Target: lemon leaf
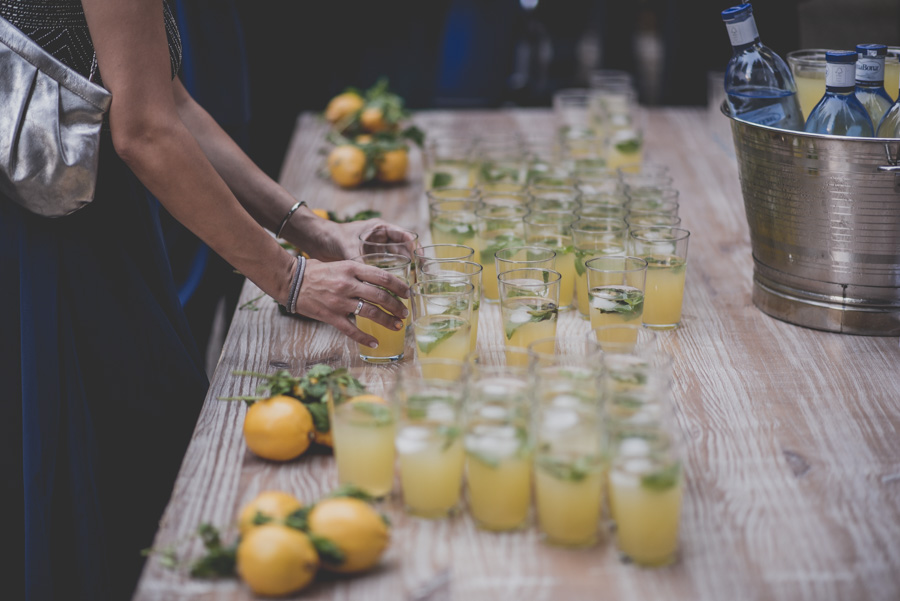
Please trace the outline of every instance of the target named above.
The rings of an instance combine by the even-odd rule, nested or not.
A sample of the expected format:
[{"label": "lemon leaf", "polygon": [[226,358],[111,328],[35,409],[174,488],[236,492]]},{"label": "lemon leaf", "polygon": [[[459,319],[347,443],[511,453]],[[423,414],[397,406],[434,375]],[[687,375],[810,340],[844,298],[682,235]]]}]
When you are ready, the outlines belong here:
[{"label": "lemon leaf", "polygon": [[321,433],[326,433],[330,431],[330,420],[329,418],[327,404],[323,402],[315,402],[311,403],[304,403],[307,409],[310,413],[313,419],[313,423],[316,430]]},{"label": "lemon leaf", "polygon": [[312,508],[312,506],[306,506],[294,511],[285,518],[284,523],[287,527],[306,532],[308,531],[308,515]]},{"label": "lemon leaf", "polygon": [[324,563],[334,565],[341,565],[346,559],[344,552],[334,543],[330,540],[314,534],[308,534],[310,540],[315,548],[320,560]]},{"label": "lemon leaf", "polygon": [[235,576],[235,568],[237,544],[226,546],[222,545],[220,534],[217,528],[207,523],[203,523],[198,528],[197,532],[201,539],[207,552],[193,563],[190,571],[191,577],[204,578],[210,578]]},{"label": "lemon leaf", "polygon": [[375,498],[362,489],[352,484],[345,484],[334,490],[329,496],[331,498],[348,497],[357,499],[369,503],[373,503]]},{"label": "lemon leaf", "polygon": [[641,483],[642,487],[659,492],[665,491],[677,484],[680,476],[681,466],[680,462],[676,462],[656,472],[644,475],[641,479]]}]

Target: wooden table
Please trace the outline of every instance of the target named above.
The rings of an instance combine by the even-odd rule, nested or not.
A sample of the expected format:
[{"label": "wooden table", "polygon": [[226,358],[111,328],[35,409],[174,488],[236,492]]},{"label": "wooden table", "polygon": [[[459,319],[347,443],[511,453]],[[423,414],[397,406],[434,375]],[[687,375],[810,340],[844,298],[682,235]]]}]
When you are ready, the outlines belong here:
[{"label": "wooden table", "polygon": [[[674,356],[676,416],[685,440],[686,480],[679,562],[665,569],[649,570],[621,563],[610,542],[582,552],[541,546],[534,529],[512,535],[479,532],[466,514],[448,521],[427,521],[404,516],[396,498],[386,505],[394,526],[392,543],[378,570],[355,578],[321,581],[298,596],[307,599],[394,599],[537,600],[541,599],[702,600],[900,600],[900,351],[897,338],[855,337],[800,328],[768,317],[751,305],[751,255],[736,166],[727,149],[713,142],[705,110],[659,109],[648,112],[648,150],[653,159],[668,165],[681,192],[683,222],[692,232],[684,311],[684,327],[661,338],[662,347]],[[284,465],[262,461],[245,449],[241,433],[245,405],[216,401],[217,397],[252,393],[256,380],[231,375],[235,368],[269,372],[282,367],[299,374],[315,363],[361,366],[354,347],[329,326],[281,316],[267,299],[258,311],[237,311],[181,472],[155,542],[160,548],[189,536],[199,523],[232,524],[240,507],[263,489],[285,489],[308,501],[327,493],[337,484],[333,459],[327,455],[306,456]],[[281,178],[288,190],[312,205],[350,213],[367,208],[379,209],[388,220],[428,234],[418,155],[414,152],[409,185],[343,192],[315,174],[322,164],[323,126],[312,114],[300,117]],[[415,120],[428,129],[476,133],[491,131],[552,132],[553,120],[548,110],[421,113]],[[148,562],[135,597],[141,600],[248,599],[253,597],[239,581],[196,581],[164,568],[155,559]],[[497,307],[482,309],[480,338],[501,342]],[[587,325],[570,312],[560,319],[560,334],[586,332]],[[371,366],[365,370],[378,386],[389,386],[396,369]],[[200,553],[198,543],[180,545],[185,555]],[[241,302],[259,294],[248,283]]]}]

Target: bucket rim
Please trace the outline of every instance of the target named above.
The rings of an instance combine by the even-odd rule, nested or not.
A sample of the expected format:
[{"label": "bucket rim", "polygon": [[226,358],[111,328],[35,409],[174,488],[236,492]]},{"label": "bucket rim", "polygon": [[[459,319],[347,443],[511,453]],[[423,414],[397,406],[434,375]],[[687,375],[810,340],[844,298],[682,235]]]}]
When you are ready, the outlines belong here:
[{"label": "bucket rim", "polygon": [[738,123],[755,128],[781,133],[816,139],[830,140],[837,141],[837,140],[867,142],[874,142],[882,144],[889,143],[900,143],[900,138],[884,138],[874,137],[844,136],[825,134],[812,133],[803,131],[787,129],[764,125],[744,120],[732,115],[728,106],[727,100],[723,100],[720,109],[721,113],[729,119]]}]

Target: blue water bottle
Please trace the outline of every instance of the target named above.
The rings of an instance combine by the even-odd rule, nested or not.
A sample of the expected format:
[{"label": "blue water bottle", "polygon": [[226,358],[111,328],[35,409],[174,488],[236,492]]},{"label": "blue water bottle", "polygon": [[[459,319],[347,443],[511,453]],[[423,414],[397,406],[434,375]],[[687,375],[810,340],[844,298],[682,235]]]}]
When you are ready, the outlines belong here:
[{"label": "blue water bottle", "polygon": [[803,130],[803,118],[796,92],[796,85],[789,67],[777,54],[761,43],[750,4],[746,3],[725,10],[721,13],[726,26],[733,49],[733,54],[727,66],[724,85],[728,104],[732,115],[746,121],[785,129]]},{"label": "blue water bottle", "polygon": [[811,133],[864,137],[874,136],[874,126],[865,108],[855,95],[856,66],[857,56],[856,51],[827,51],[826,56],[826,91],[823,97],[810,113],[805,125],[805,131]]},{"label": "blue water bottle", "polygon": [[860,44],[855,47],[858,56],[856,66],[856,87],[855,94],[866,109],[873,124],[876,128],[893,103],[892,97],[884,90],[884,69],[887,46],[882,44]]}]

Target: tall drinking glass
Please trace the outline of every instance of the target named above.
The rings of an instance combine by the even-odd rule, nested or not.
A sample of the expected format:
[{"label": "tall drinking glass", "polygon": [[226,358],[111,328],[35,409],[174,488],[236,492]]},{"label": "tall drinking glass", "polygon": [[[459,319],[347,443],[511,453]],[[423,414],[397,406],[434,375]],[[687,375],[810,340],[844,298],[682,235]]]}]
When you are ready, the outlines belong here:
[{"label": "tall drinking glass", "polygon": [[446,517],[457,510],[461,493],[465,458],[462,433],[463,389],[458,382],[424,377],[416,370],[402,370],[393,393],[397,419],[395,444],[399,462],[401,486],[406,510],[416,516],[433,519]]},{"label": "tall drinking glass", "polygon": [[572,226],[574,248],[576,277],[576,302],[580,315],[586,320],[590,318],[587,273],[585,265],[586,261],[599,256],[618,255],[624,254],[627,227],[622,219],[581,217]]},{"label": "tall drinking glass", "polygon": [[[475,212],[481,205],[479,192],[475,190],[455,189],[444,189],[440,190],[432,190],[427,193],[429,200],[430,227],[433,244],[459,244],[471,246],[475,233]],[[440,196],[449,192],[458,193],[461,199],[443,199]],[[463,195],[468,199],[462,199]]]},{"label": "tall drinking glass", "polygon": [[[355,318],[357,327],[362,331],[374,337],[378,342],[378,348],[372,348],[359,343],[358,347],[360,358],[364,361],[371,363],[388,363],[400,360],[404,355],[406,327],[409,322],[409,318],[403,320],[404,327],[399,330],[388,329],[380,324],[358,314]],[[375,253],[362,255],[352,260],[378,267],[402,280],[408,284],[410,279],[410,269],[411,261],[407,256],[387,253]],[[400,299],[408,309],[409,301],[405,299]]]},{"label": "tall drinking glass", "polygon": [[576,274],[574,249],[571,226],[578,218],[570,212],[533,212],[524,218],[526,241],[528,245],[543,247],[556,252],[556,269],[561,275],[559,306],[561,310],[568,310],[572,308],[575,289]]},{"label": "tall drinking glass", "polygon": [[505,353],[481,354],[468,379],[465,429],[466,468],[469,510],[479,528],[497,531],[517,530],[528,526],[531,503],[533,444],[531,433],[533,394],[532,384],[526,368],[506,364],[507,357],[517,364],[521,361],[511,356],[525,351],[521,349],[508,349]]},{"label": "tall drinking glass", "polygon": [[421,274],[421,280],[426,281],[434,279],[463,281],[472,285],[474,291],[471,312],[469,353],[476,350],[479,319],[479,312],[483,289],[483,267],[478,263],[470,261],[443,261],[426,264]]},{"label": "tall drinking glass", "polygon": [[501,311],[506,344],[511,347],[526,348],[533,340],[555,336],[559,305],[560,275],[557,271],[545,269],[523,268],[503,272],[498,275]]},{"label": "tall drinking glass", "polygon": [[643,322],[645,326],[655,329],[674,329],[680,326],[681,320],[688,246],[690,232],[682,228],[660,226],[630,229],[628,241],[630,254],[644,259],[648,263],[646,283]]},{"label": "tall drinking glass", "polygon": [[411,287],[411,296],[414,316],[413,327],[418,359],[449,359],[463,362],[469,353],[472,310],[474,303],[474,285],[458,279],[442,279],[423,279]]},{"label": "tall drinking glass", "polygon": [[[590,259],[585,264],[589,289],[590,319],[592,328],[597,328],[601,326],[633,323],[640,324],[645,302],[644,293],[647,271],[647,263],[644,259],[622,256],[609,256]],[[630,342],[630,340],[621,340],[621,342]]]},{"label": "tall drinking glass", "polygon": [[535,482],[538,525],[545,542],[557,545],[579,547],[591,546],[597,541],[603,494],[604,438],[602,428],[601,411],[603,394],[598,371],[567,366],[537,367],[537,419],[535,467]]},{"label": "tall drinking glass", "polygon": [[478,252],[477,259],[484,268],[483,279],[484,297],[487,302],[499,302],[499,293],[497,288],[495,256],[496,252],[511,246],[521,246],[525,243],[524,238],[524,223],[523,219],[529,212],[525,206],[487,206],[476,211],[477,223],[476,245]]}]

